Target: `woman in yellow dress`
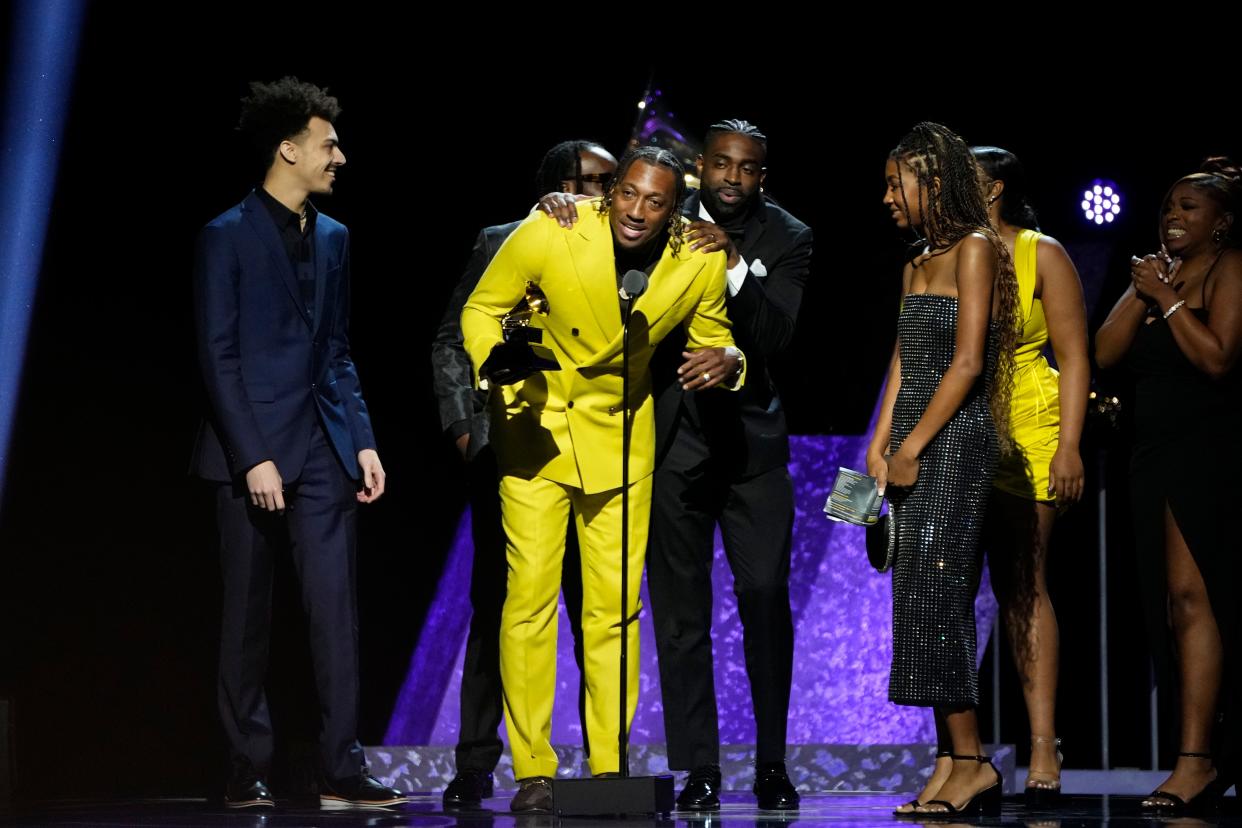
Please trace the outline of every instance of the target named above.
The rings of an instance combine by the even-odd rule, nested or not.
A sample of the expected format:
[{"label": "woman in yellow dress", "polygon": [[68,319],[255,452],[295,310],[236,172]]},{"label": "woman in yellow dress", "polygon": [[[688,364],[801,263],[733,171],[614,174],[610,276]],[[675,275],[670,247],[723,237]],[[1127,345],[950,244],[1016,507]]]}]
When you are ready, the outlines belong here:
[{"label": "woman in yellow dress", "polygon": [[[1030,725],[1031,753],[1025,792],[1026,803],[1037,808],[1055,804],[1060,794],[1060,756],[1055,721],[1059,645],[1057,620],[1046,590],[1045,573],[1049,540],[1057,512],[1080,499],[1084,484],[1084,469],[1079,450],[1089,388],[1086,317],[1082,288],[1077,271],[1063,247],[1054,239],[1039,232],[1035,212],[1027,203],[1024,168],[1014,154],[993,146],[972,149],[981,169],[990,218],[1014,260],[1019,290],[1022,326],[1016,349],[1010,423],[1013,451],[1001,457],[995,477],[984,531],[992,588],[1000,604],[1010,645],[1022,682]],[[1044,353],[1050,341],[1059,371],[1051,367]]]}]

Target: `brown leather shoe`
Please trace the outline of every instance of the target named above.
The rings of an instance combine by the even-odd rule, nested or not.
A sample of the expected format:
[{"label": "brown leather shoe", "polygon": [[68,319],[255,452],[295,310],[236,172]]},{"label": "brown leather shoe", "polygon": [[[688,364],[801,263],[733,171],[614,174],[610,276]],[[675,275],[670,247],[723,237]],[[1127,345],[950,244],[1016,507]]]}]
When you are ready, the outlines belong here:
[{"label": "brown leather shoe", "polygon": [[519,780],[520,788],[511,802],[510,810],[515,813],[551,813],[553,803],[551,781],[549,777],[536,776]]}]

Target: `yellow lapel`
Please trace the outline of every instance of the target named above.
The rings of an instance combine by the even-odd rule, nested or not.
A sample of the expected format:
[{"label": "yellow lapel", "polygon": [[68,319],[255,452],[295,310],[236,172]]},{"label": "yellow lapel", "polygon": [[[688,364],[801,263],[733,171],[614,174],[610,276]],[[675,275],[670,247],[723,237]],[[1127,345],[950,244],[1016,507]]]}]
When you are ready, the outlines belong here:
[{"label": "yellow lapel", "polygon": [[614,256],[610,229],[606,215],[600,215],[595,208],[595,200],[584,210],[580,210],[580,217],[568,239],[568,246],[581,290],[581,295],[588,306],[596,323],[599,342],[609,342],[620,335],[621,325],[619,301],[616,289]]},{"label": "yellow lapel", "polygon": [[674,255],[671,246],[666,245],[664,252],[651,277],[647,291],[634,304],[634,313],[643,312],[653,325],[664,315],[671,310],[692,283],[706,262],[706,257],[702,255],[694,256],[685,244],[678,255]]},{"label": "yellow lapel", "polygon": [[[651,277],[648,288],[635,302],[631,318],[631,353],[634,353],[634,337],[644,338],[657,327],[661,319],[675,307],[681,297],[689,288],[707,261],[705,255],[694,255],[685,244],[675,256],[670,245],[666,245],[664,252]],[[619,321],[620,313],[618,304],[618,320],[616,332],[607,345],[585,363],[583,367],[598,365],[608,362],[619,352],[622,344],[622,334]]]}]

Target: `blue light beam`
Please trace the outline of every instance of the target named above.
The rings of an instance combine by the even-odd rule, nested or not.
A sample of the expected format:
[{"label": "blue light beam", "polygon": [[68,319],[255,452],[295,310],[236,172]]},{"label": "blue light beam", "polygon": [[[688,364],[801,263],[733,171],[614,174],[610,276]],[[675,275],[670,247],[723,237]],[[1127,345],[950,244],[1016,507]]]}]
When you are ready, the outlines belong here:
[{"label": "blue light beam", "polygon": [[0,148],[0,496],[4,486],[13,419],[16,408],[28,332],[55,185],[58,162],[84,16],[85,0],[18,0],[11,6],[13,17],[12,39]]}]

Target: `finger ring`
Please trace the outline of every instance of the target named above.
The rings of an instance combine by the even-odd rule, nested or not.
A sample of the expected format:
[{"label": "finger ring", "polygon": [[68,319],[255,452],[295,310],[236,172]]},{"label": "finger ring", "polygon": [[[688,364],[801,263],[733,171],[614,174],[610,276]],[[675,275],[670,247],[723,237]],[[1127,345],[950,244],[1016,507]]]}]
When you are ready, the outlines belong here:
[{"label": "finger ring", "polygon": [[705,371],[702,375],[702,379],[705,381],[710,381],[711,377],[710,373]]},{"label": "finger ring", "polygon": [[712,234],[708,237],[710,241],[715,242],[716,238],[714,234]]}]

